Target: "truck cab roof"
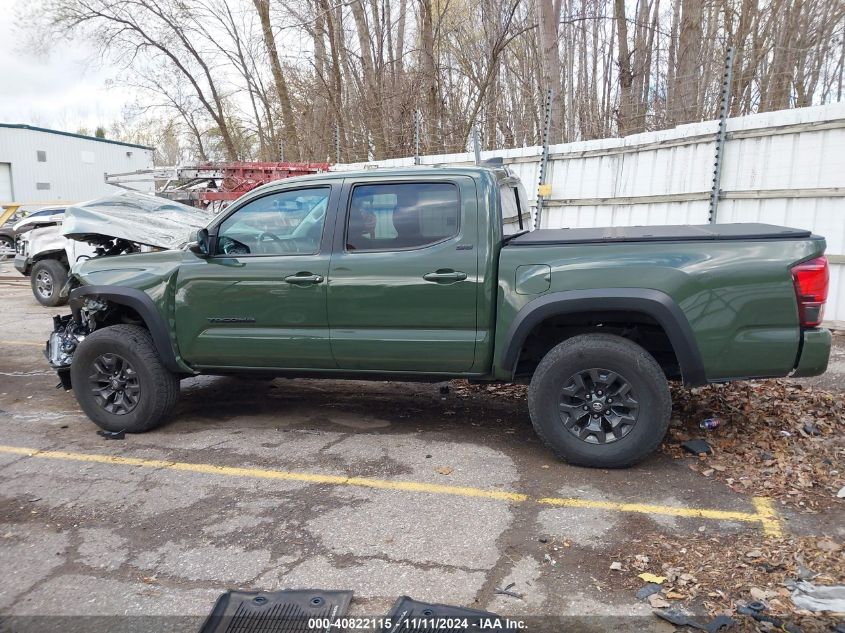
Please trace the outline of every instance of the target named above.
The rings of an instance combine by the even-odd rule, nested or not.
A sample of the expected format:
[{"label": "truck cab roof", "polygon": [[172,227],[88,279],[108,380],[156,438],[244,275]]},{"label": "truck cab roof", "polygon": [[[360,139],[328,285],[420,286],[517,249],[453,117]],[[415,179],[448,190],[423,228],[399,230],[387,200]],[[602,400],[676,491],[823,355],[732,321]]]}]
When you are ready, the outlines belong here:
[{"label": "truck cab roof", "polygon": [[250,194],[275,188],[282,184],[305,182],[311,183],[347,179],[368,179],[382,177],[386,179],[395,178],[453,176],[467,176],[474,177],[483,174],[491,175],[498,181],[508,180],[514,177],[506,167],[495,165],[464,166],[444,165],[420,165],[407,167],[381,167],[369,169],[360,169],[345,171],[331,171],[294,177],[271,182],[252,190]]}]

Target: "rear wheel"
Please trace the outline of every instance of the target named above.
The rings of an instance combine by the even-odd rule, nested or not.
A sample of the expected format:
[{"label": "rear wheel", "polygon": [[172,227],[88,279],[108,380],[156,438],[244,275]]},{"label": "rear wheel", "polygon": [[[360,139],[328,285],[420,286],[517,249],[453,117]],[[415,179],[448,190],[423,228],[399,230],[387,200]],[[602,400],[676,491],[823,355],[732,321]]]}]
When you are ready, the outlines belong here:
[{"label": "rear wheel", "polygon": [[651,355],[638,345],[622,337],[602,334],[578,335],[557,345],[543,358],[531,381],[528,398],[530,414],[535,430],[544,442],[562,459],[577,465],[610,468],[628,467],[640,461],[657,448],[668,428],[671,411],[671,399],[667,381],[660,367]]},{"label": "rear wheel", "polygon": [[83,340],[75,352],[71,367],[71,383],[78,401],[83,410],[93,422],[105,430],[138,433],[153,429],[163,423],[176,405],[179,392],[179,377],[166,369],[161,362],[150,334],[145,328],[133,325],[116,325],[97,330]]},{"label": "rear wheel", "polygon": [[68,301],[60,296],[60,292],[67,280],[68,273],[63,263],[53,259],[39,260],[34,264],[30,274],[30,278],[33,294],[38,302],[45,306],[53,307],[63,305]]}]

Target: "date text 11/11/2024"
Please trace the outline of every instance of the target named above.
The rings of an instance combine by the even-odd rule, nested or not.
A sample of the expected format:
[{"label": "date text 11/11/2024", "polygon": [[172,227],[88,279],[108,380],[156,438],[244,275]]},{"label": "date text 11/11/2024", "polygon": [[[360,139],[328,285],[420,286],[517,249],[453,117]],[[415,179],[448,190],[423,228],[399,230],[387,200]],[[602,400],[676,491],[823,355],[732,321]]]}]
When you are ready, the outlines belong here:
[{"label": "date text 11/11/2024", "polygon": [[525,621],[491,616],[492,617],[462,618],[422,617],[412,617],[394,621],[389,618],[380,618],[355,617],[334,619],[313,618],[308,621],[308,629],[323,630],[359,630],[366,631],[398,633],[402,631],[434,630],[493,631],[510,631],[525,630],[527,627]]}]

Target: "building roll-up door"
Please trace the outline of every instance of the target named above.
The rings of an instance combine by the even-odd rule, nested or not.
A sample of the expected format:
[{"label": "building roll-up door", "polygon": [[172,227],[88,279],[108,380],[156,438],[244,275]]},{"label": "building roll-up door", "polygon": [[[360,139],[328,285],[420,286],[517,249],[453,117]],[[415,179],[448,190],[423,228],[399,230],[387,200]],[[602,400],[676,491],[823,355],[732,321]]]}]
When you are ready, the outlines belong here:
[{"label": "building roll-up door", "polygon": [[0,163],[0,203],[6,203],[12,201],[11,167],[9,163]]}]

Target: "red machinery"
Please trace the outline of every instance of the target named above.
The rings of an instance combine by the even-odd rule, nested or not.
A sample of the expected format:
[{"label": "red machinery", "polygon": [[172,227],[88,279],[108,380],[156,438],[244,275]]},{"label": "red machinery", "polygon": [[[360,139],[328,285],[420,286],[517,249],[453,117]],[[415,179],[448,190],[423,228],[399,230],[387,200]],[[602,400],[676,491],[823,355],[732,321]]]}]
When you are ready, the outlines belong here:
[{"label": "red machinery", "polygon": [[330,163],[286,162],[234,162],[230,163],[207,163],[189,166],[169,167],[160,167],[123,173],[105,174],[105,181],[109,184],[126,189],[137,190],[133,183],[155,183],[156,195],[193,206],[212,207],[217,211],[227,206],[227,204],[260,185],[277,180],[328,171]]},{"label": "red machinery", "polygon": [[[217,190],[198,190],[198,199],[202,204],[217,201],[231,201],[260,185],[276,180],[328,171],[329,163],[267,162],[238,162],[234,163],[211,163],[181,168],[179,172],[180,179],[190,180],[195,179],[219,180]],[[193,170],[196,174],[192,175]]]}]

